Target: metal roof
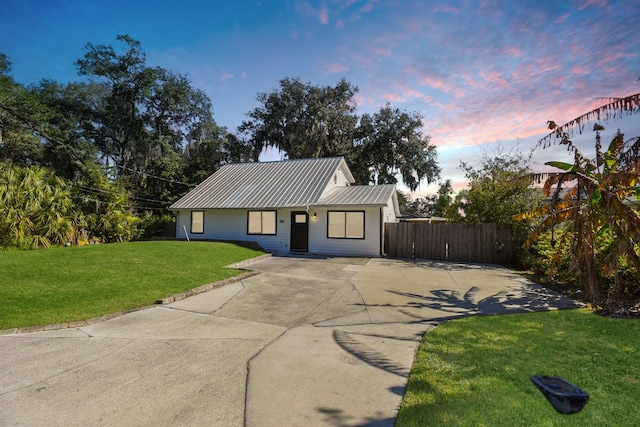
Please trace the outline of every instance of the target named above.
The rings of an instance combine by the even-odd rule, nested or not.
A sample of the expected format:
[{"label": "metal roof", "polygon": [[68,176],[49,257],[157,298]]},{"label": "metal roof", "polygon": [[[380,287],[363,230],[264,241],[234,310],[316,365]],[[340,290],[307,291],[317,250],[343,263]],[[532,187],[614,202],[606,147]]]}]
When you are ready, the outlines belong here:
[{"label": "metal roof", "polygon": [[388,184],[386,185],[364,185],[344,187],[337,187],[333,189],[318,201],[317,205],[358,205],[381,206],[387,205],[389,199],[395,190],[395,185]]},{"label": "metal roof", "polygon": [[341,165],[349,181],[353,182],[353,178],[342,156],[329,158],[303,159],[269,162],[241,163],[225,165],[170,207],[170,209],[243,209],[297,207],[313,205],[318,202],[333,175]]}]

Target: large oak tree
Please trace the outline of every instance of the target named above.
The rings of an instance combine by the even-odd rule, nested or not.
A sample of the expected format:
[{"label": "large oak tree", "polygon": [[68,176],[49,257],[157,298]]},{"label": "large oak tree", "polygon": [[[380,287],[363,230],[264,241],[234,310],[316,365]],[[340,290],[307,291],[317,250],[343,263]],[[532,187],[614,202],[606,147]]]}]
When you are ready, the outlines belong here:
[{"label": "large oak tree", "polygon": [[432,182],[438,178],[440,171],[436,162],[436,149],[430,142],[430,137],[422,134],[422,117],[417,113],[410,113],[385,105],[376,114],[358,116],[354,97],[359,89],[343,79],[332,86],[319,86],[303,82],[297,78],[285,78],[279,82],[279,87],[270,92],[259,93],[257,99],[260,105],[247,114],[247,118],[237,130],[246,137],[244,143],[255,161],[266,147],[276,148],[292,159],[299,158],[345,156],[358,183],[396,183],[398,175],[411,190],[416,190],[422,181]]}]

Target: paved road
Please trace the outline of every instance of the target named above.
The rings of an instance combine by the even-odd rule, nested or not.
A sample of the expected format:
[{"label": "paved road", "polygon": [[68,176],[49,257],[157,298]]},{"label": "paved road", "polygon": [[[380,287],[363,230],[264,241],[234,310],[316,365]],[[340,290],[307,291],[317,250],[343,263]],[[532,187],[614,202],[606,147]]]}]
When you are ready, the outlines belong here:
[{"label": "paved road", "polygon": [[392,426],[419,340],[423,334],[443,319],[465,315],[533,311],[570,307],[574,302],[532,284],[501,267],[382,259],[336,258],[326,260],[273,257],[244,266],[263,274],[170,304],[146,309],[107,321],[79,328],[0,336],[0,426],[156,426],[160,425],[207,426]]}]

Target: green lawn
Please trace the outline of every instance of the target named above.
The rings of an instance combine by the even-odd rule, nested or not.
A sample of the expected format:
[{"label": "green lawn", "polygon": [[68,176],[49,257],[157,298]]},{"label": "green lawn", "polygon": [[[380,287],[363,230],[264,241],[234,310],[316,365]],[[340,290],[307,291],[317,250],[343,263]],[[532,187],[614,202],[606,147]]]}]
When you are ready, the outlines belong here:
[{"label": "green lawn", "polygon": [[58,248],[29,251],[0,251],[0,329],[77,321],[148,305],[161,298],[239,274],[238,270],[222,268],[228,265],[263,253],[226,243],[165,241],[154,241]]},{"label": "green lawn", "polygon": [[[640,394],[640,319],[616,319],[600,317],[584,309],[537,313],[467,318],[444,323],[425,335],[420,345],[397,420],[397,427],[414,426],[622,426],[637,425],[640,417],[637,401]],[[590,395],[589,404],[578,414],[563,415],[556,412],[528,378],[532,375],[560,376],[581,387]]]}]

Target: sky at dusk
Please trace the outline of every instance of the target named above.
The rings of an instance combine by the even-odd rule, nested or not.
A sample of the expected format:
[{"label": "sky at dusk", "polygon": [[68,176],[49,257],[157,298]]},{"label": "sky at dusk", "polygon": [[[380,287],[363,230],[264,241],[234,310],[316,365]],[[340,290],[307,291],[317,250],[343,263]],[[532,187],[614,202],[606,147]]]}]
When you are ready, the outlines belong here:
[{"label": "sky at dusk", "polygon": [[[437,147],[443,179],[451,178],[459,190],[465,184],[459,161],[477,162],[482,153],[495,153],[496,146],[528,152],[545,133],[547,119],[561,124],[600,105],[597,97],[621,97],[640,92],[640,0],[463,1],[391,0],[251,0],[169,1],[159,0],[4,0],[0,2],[0,50],[12,60],[12,76],[23,85],[36,84],[44,78],[64,82],[81,80],[73,63],[82,56],[87,42],[124,48],[114,37],[125,33],[141,42],[149,66],[159,66],[187,75],[194,86],[206,92],[213,102],[215,122],[234,132],[249,111],[257,106],[256,94],[273,90],[283,77],[298,77],[315,85],[333,85],[343,77],[360,89],[356,97],[359,113],[374,113],[385,104],[422,114],[425,133]],[[606,125],[605,141],[618,126],[629,136],[640,136],[640,115]],[[536,161],[554,160],[572,161],[561,149],[534,153]],[[586,153],[593,144],[593,131],[576,137]],[[437,187],[424,184],[414,196],[435,192]],[[277,152],[268,152],[262,160],[280,159]]]}]

